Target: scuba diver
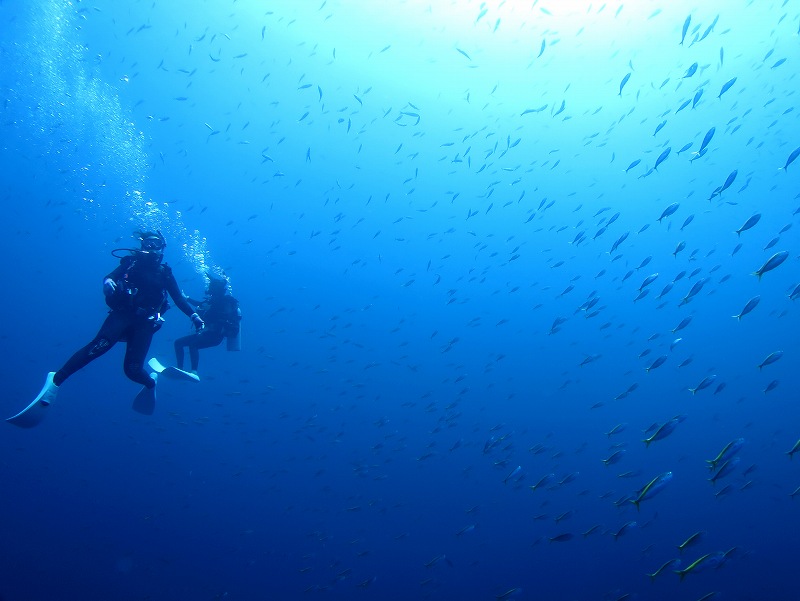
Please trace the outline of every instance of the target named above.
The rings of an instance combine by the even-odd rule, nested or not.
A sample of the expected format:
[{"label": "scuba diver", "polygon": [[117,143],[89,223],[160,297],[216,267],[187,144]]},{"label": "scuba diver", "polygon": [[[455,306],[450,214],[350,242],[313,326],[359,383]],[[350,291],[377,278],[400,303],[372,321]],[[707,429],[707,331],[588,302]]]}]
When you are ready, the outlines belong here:
[{"label": "scuba diver", "polygon": [[177,368],[182,370],[184,362],[184,348],[188,346],[192,374],[196,375],[199,362],[199,350],[220,345],[223,339],[227,337],[227,350],[232,351],[240,351],[240,330],[241,312],[238,300],[233,297],[231,293],[229,280],[224,274],[218,275],[207,273],[208,283],[204,300],[195,300],[189,297],[184,297],[189,303],[194,306],[205,324],[204,328],[196,333],[177,339],[174,344]]},{"label": "scuba diver", "polygon": [[[204,322],[183,297],[170,267],[162,262],[166,242],[161,232],[137,232],[133,234],[140,242],[140,249],[115,249],[111,254],[120,260],[120,265],[103,279],[103,292],[110,311],[95,338],[71,357],[60,370],[48,374],[44,387],[34,401],[24,410],[7,421],[22,427],[35,427],[44,417],[46,407],[55,400],[59,387],[70,376],[109,350],[119,341],[126,341],[126,348],[123,366],[125,375],[133,381],[143,385],[133,404],[134,410],[148,415],[153,413],[155,402],[156,373],[148,374],[143,367],[154,334],[164,323],[163,314],[169,306],[168,296],[172,298],[176,306],[189,317],[197,330],[202,330]],[[120,257],[116,253],[126,250],[129,254]]]}]

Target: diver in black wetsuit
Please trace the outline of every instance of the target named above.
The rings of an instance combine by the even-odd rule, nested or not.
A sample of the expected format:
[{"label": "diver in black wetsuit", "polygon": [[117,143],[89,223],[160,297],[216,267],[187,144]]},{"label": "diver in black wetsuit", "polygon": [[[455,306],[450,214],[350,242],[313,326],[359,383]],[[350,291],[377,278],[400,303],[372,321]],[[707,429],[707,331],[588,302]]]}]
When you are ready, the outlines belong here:
[{"label": "diver in black wetsuit", "polygon": [[184,297],[192,305],[196,307],[198,313],[205,323],[205,327],[196,333],[177,339],[174,344],[177,367],[183,370],[184,358],[184,347],[188,347],[192,373],[197,374],[199,362],[199,350],[216,346],[222,342],[224,338],[228,338],[228,350],[238,350],[238,338],[240,329],[241,313],[238,301],[232,296],[228,279],[225,275],[218,276],[209,273],[207,289],[203,300],[195,300],[188,297]]},{"label": "diver in black wetsuit", "polygon": [[55,399],[59,386],[71,375],[105,353],[121,340],[127,343],[123,366],[125,375],[130,379],[145,386],[134,401],[134,409],[145,414],[152,413],[155,401],[155,379],[144,370],[144,362],[154,334],[164,322],[162,315],[169,305],[168,296],[172,298],[176,306],[191,319],[195,327],[200,331],[204,325],[203,321],[183,297],[170,267],[162,262],[166,242],[160,232],[135,232],[134,236],[140,241],[141,249],[117,249],[130,251],[129,255],[121,257],[120,265],[103,279],[103,289],[107,304],[111,310],[94,339],[70,358],[59,371],[49,373],[44,387],[36,400],[47,406]]}]

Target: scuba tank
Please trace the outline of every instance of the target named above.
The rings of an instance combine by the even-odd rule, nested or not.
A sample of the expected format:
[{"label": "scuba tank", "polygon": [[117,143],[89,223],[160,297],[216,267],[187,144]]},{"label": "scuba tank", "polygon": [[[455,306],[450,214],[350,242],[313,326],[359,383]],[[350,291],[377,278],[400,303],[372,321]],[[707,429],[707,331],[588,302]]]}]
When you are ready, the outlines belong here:
[{"label": "scuba tank", "polygon": [[226,345],[227,351],[241,351],[241,322],[235,334],[229,335],[226,338]]},{"label": "scuba tank", "polygon": [[226,338],[226,345],[227,351],[241,351],[241,311],[237,301],[233,299],[236,309],[235,318],[236,320],[234,324],[229,321]]}]

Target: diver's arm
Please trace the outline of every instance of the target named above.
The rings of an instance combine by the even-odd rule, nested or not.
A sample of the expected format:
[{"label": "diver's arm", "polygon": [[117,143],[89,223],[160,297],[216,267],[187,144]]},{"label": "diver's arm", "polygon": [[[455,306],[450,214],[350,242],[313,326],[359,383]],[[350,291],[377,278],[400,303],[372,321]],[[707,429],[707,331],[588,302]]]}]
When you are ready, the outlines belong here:
[{"label": "diver's arm", "polygon": [[123,277],[124,273],[129,269],[130,263],[130,257],[124,257],[120,260],[120,264],[111,272],[104,277],[104,281],[110,279],[116,282]]},{"label": "diver's arm", "polygon": [[169,295],[172,299],[177,307],[186,315],[190,317],[195,313],[195,311],[184,296],[183,296],[171,270],[166,279],[166,289]]},{"label": "diver's arm", "polygon": [[103,291],[106,296],[111,296],[116,292],[118,285],[118,281],[122,278],[129,264],[129,260],[127,263],[124,258],[117,267],[103,279]]}]

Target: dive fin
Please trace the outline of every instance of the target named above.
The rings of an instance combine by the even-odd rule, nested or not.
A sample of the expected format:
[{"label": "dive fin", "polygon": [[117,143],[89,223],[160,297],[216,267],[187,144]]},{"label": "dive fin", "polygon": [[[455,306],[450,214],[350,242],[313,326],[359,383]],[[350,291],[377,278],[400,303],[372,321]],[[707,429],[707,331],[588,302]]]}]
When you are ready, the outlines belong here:
[{"label": "dive fin", "polygon": [[175,367],[165,367],[154,357],[149,360],[148,364],[154,372],[169,379],[188,381],[199,382],[200,378],[196,374],[179,369]]},{"label": "dive fin", "polygon": [[55,372],[50,372],[47,376],[46,381],[42,389],[36,398],[27,407],[17,414],[5,420],[14,425],[25,428],[31,428],[39,424],[44,418],[47,412],[46,409],[56,398],[58,391],[58,386],[55,385],[53,379]]},{"label": "dive fin", "polygon": [[[144,415],[151,415],[154,413],[156,398],[156,386],[152,388],[143,387],[133,400],[132,409],[137,412]],[[155,372],[150,374],[153,379],[157,381],[159,373]]]}]

